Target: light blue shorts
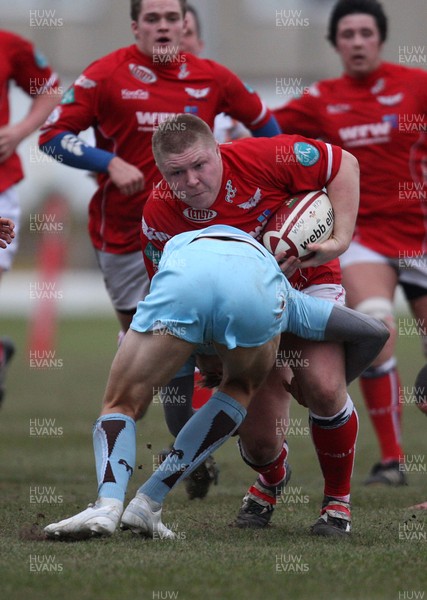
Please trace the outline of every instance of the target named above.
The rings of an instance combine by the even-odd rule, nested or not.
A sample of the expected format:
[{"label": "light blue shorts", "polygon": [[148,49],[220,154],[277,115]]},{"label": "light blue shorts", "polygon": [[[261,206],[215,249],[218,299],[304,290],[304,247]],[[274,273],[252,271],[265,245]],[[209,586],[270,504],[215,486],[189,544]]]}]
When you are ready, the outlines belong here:
[{"label": "light blue shorts", "polygon": [[215,341],[231,349],[238,347],[256,347],[265,343],[280,333],[286,286],[286,281],[272,256],[248,243],[233,240],[221,241],[210,238],[198,238],[184,247],[163,256],[160,268],[152,280],[150,294],[139,304],[130,328],[140,332],[154,331],[165,327],[171,334],[193,344],[203,344]]}]

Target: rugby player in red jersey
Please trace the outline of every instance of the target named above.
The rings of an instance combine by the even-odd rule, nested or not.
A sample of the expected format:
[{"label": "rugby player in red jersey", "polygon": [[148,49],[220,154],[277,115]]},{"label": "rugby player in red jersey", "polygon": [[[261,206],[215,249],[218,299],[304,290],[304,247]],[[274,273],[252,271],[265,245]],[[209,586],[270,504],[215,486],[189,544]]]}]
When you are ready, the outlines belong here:
[{"label": "rugby player in red jersey", "polygon": [[[154,274],[165,243],[177,233],[216,224],[228,224],[259,238],[267,220],[290,195],[299,191],[326,188],[335,212],[334,235],[324,243],[310,246],[316,254],[302,265],[294,256],[286,260],[283,267],[293,286],[308,294],[339,303],[345,302],[337,257],[347,248],[350,242],[357,212],[359,191],[357,162],[352,155],[336,146],[298,136],[277,136],[273,139],[247,138],[219,146],[204,124],[193,116],[181,114],[156,132],[153,152],[163,177],[145,205],[142,226],[142,244],[148,272]],[[291,388],[301,403],[309,407],[311,429],[325,481],[322,517],[312,528],[313,533],[323,535],[347,535],[350,530],[350,483],[358,425],[357,415],[346,388],[345,353],[341,344],[330,342],[314,343],[285,333],[276,365],[250,405],[247,418],[239,429],[240,447],[243,459],[259,473],[257,481],[248,491],[236,520],[238,527],[264,527],[270,521],[278,493],[282,490],[288,474],[286,468],[287,446],[285,440],[289,416],[289,402],[283,386],[284,379],[289,376],[284,355],[291,364],[294,378]],[[190,128],[196,129],[190,147],[187,136]],[[186,373],[181,370],[176,379]]]},{"label": "rugby player in red jersey", "polygon": [[283,132],[300,134],[323,139],[343,147],[358,159],[360,167],[360,206],[353,240],[349,248],[340,258],[348,306],[382,319],[389,327],[391,334],[388,343],[374,363],[360,378],[361,387],[381,451],[381,461],[374,465],[365,483],[398,486],[407,483],[403,467],[404,455],[401,443],[401,408],[405,402],[396,365],[395,344],[398,332],[393,314],[393,302],[397,284],[402,287],[415,319],[410,331],[419,329],[425,355],[427,351],[427,262],[426,258],[427,240],[427,72],[420,69],[384,62],[380,56],[387,36],[387,19],[381,4],[375,0],[340,0],[331,12],[328,38],[340,56],[344,69],[342,77],[317,82],[309,88],[308,93],[276,110],[275,114]]},{"label": "rugby player in red jersey", "polygon": [[[159,176],[152,156],[151,141],[153,131],[165,119],[179,113],[196,114],[212,127],[216,114],[226,111],[243,121],[256,136],[276,135],[279,130],[271,114],[257,94],[247,88],[236,75],[218,63],[189,54],[181,54],[179,50],[180,41],[184,31],[186,0],[131,0],[132,31],[136,42],[128,47],[122,48],[96,61],[86,68],[64,95],[62,102],[53,112],[44,127],[40,140],[41,149],[60,159],[64,164],[97,172],[99,186],[90,202],[89,213],[89,232],[110,296],[123,330],[127,330],[138,302],[148,290],[148,281],[140,256],[139,232],[143,206]],[[89,127],[95,128],[96,147],[87,146],[77,135]]]},{"label": "rugby player in red jersey", "polygon": [[[0,30],[0,107],[0,213],[3,217],[12,219],[15,223],[15,234],[13,242],[0,254],[0,276],[11,268],[14,257],[18,247],[18,237],[21,211],[16,186],[24,177],[21,161],[16,151],[21,142],[40,127],[59,100],[60,96],[58,77],[50,68],[45,57],[34,46],[30,41],[9,31]],[[31,98],[30,108],[23,118],[14,123],[9,123],[10,112],[8,88],[12,80]],[[4,394],[4,381],[7,364],[14,354],[14,343],[8,338],[0,338],[0,405]]]},{"label": "rugby player in red jersey", "polygon": [[[132,45],[115,51],[88,66],[64,95],[63,100],[47,121],[40,139],[40,148],[67,165],[97,172],[98,187],[89,204],[89,232],[111,301],[114,307],[123,332],[127,331],[138,302],[147,294],[149,282],[141,255],[139,235],[143,206],[159,177],[151,150],[152,133],[162,121],[178,113],[196,114],[213,127],[215,116],[224,111],[242,121],[255,136],[271,136],[280,132],[275,119],[256,93],[248,88],[233,72],[216,62],[179,52],[185,26],[186,0],[131,0],[131,27],[136,41]],[[87,146],[77,135],[90,126],[95,130],[96,147]],[[187,379],[178,393],[181,398],[192,396],[193,377],[190,384]]]}]

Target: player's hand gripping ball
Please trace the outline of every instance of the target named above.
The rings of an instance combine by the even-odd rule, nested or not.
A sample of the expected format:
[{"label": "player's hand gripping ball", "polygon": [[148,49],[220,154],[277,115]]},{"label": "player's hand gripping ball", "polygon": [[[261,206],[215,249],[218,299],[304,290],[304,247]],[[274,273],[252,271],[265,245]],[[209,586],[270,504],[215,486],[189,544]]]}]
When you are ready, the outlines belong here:
[{"label": "player's hand gripping ball", "polygon": [[419,409],[427,416],[427,365],[425,365],[420,371],[417,376],[415,383],[414,394],[416,403]]},{"label": "player's hand gripping ball", "polygon": [[263,245],[274,255],[284,252],[289,256],[296,256],[303,260],[309,258],[313,253],[306,247],[311,243],[319,243],[327,240],[331,236],[334,225],[334,215],[332,206],[326,193],[322,191],[313,191],[294,195],[286,201],[269,219],[263,233]]}]

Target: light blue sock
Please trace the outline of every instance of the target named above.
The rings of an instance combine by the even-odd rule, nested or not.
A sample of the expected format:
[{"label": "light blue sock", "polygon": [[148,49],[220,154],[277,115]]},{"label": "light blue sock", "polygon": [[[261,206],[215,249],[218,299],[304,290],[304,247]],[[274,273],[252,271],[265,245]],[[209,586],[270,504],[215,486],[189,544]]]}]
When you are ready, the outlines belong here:
[{"label": "light blue sock", "polygon": [[173,449],[165,460],[147,481],[139,488],[138,492],[146,494],[154,501],[162,503],[165,497],[179,480],[190,473],[230,437],[242,422],[246,415],[246,409],[233,398],[222,392],[217,391],[187,422],[176,438]]},{"label": "light blue sock", "polygon": [[93,441],[98,484],[98,497],[113,498],[124,501],[126,491],[129,480],[134,470],[136,457],[136,430],[135,421],[130,417],[119,413],[101,416],[95,423],[93,430]]}]

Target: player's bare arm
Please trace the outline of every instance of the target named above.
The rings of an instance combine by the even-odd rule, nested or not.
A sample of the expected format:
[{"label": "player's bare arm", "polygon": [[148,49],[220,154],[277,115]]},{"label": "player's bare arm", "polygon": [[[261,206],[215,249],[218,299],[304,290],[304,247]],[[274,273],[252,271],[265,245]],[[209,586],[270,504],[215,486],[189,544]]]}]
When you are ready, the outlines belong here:
[{"label": "player's bare arm", "polygon": [[359,204],[359,167],[357,159],[350,153],[343,150],[340,168],[336,176],[326,188],[330,200],[334,210],[334,229],[331,237],[324,242],[311,244],[307,247],[315,252],[314,256],[304,261],[304,267],[316,267],[338,257],[348,248],[353,235]]},{"label": "player's bare arm", "polygon": [[34,99],[27,115],[20,121],[14,124],[0,128],[0,162],[3,162],[13,154],[21,141],[40,127],[57,104],[60,96],[51,89],[47,93],[41,94]]}]

